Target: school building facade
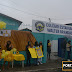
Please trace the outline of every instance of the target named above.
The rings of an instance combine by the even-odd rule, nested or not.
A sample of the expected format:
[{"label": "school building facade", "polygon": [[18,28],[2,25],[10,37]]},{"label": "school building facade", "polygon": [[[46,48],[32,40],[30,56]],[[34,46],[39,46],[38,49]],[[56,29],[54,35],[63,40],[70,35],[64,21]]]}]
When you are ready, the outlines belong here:
[{"label": "school building facade", "polygon": [[[58,39],[61,38],[65,38],[67,41],[68,39],[62,35],[50,34],[43,33],[39,33],[31,32],[34,36],[38,42],[38,44],[41,40],[42,41],[44,50],[43,55],[44,53],[43,62],[44,63],[46,63],[47,57],[47,40],[50,40],[52,42],[52,46],[51,51],[54,52],[58,52]],[[17,20],[5,15],[0,13],[0,21],[2,21],[6,23],[6,28],[4,29],[11,30],[18,30],[18,29],[22,22]],[[19,52],[25,56],[26,59],[26,53],[25,51],[21,51]],[[23,31],[29,31],[27,30],[29,29],[25,30]],[[24,61],[26,64],[26,60]],[[30,61],[33,62],[33,61],[34,60]],[[61,51],[60,50],[60,52],[61,52]],[[71,55],[72,55],[72,54],[71,53]]]}]

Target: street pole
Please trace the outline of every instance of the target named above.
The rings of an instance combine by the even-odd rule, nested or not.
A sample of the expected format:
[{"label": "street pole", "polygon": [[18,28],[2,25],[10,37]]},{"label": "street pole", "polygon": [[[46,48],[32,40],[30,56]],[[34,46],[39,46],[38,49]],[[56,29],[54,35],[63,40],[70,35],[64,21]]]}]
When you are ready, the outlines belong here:
[{"label": "street pole", "polygon": [[49,17],[49,22],[51,22],[51,19]]}]

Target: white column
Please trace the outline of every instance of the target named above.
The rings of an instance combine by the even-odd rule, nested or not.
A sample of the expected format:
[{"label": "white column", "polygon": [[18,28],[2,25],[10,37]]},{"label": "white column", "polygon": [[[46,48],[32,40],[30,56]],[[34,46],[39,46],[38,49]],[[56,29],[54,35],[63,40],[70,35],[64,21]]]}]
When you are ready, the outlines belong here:
[{"label": "white column", "polygon": [[12,62],[12,69],[13,67],[13,60]]},{"label": "white column", "polygon": [[22,66],[24,69],[24,61],[22,61]]}]

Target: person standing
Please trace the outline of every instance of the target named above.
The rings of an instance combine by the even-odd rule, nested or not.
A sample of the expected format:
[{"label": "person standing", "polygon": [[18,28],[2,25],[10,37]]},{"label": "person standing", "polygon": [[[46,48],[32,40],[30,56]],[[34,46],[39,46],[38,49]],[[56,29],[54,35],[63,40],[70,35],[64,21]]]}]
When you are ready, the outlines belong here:
[{"label": "person standing", "polygon": [[31,43],[29,41],[28,44],[26,47],[26,48],[27,60],[26,65],[29,66],[31,65],[30,58],[31,60],[31,55],[28,49],[29,48],[31,48]]},{"label": "person standing", "polygon": [[[34,58],[34,63],[36,66],[39,65],[38,62],[38,55],[37,58]],[[32,47],[35,48],[36,51],[36,48],[39,48],[38,43],[37,41],[36,41],[34,46]]]},{"label": "person standing", "polygon": [[49,39],[47,42],[47,58],[50,60],[51,48],[51,44]]},{"label": "person standing", "polygon": [[[42,51],[43,53],[43,46],[41,41],[40,40],[39,47]],[[38,66],[40,62],[41,65],[42,63],[42,58],[38,58],[38,63],[39,61]]]},{"label": "person standing", "polygon": [[4,46],[8,49],[6,50],[9,51],[13,48],[13,44],[12,46],[11,41],[7,41],[7,44]]},{"label": "person standing", "polygon": [[[12,48],[13,50],[13,47],[11,43],[11,41],[7,41],[6,45],[5,46],[7,49],[7,51],[11,51]],[[4,61],[3,66],[3,71],[4,69],[4,68],[6,61]],[[10,62],[8,62],[8,70],[9,68]]]},{"label": "person standing", "polygon": [[41,41],[40,40],[39,47],[41,47],[42,49],[42,53],[44,49],[43,50],[43,46]]},{"label": "person standing", "polygon": [[70,39],[66,45],[66,49],[68,54],[67,58],[69,62],[70,61],[70,57],[71,51],[71,42]]}]

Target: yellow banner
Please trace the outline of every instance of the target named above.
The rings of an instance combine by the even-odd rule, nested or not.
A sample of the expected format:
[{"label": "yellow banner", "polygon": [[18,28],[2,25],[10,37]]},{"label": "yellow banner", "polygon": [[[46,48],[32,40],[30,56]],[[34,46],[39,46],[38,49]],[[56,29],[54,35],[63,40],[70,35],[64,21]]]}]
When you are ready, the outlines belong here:
[{"label": "yellow banner", "polygon": [[42,48],[36,48],[36,51],[38,58],[45,57],[43,55]]},{"label": "yellow banner", "polygon": [[37,58],[37,57],[36,53],[35,48],[29,48],[30,53],[32,58]]},{"label": "yellow banner", "polygon": [[36,51],[35,48],[29,48],[30,53],[32,58],[39,58],[43,57],[43,53],[41,49],[42,48],[36,48]]}]

